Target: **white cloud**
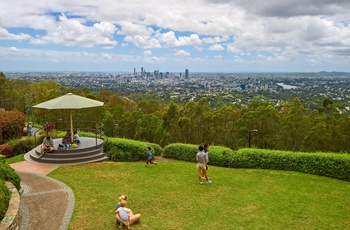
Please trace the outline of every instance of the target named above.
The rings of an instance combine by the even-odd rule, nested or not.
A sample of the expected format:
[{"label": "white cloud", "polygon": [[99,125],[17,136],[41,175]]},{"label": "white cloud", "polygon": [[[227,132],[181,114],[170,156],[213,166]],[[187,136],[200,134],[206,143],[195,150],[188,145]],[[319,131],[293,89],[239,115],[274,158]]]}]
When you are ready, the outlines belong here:
[{"label": "white cloud", "polygon": [[15,47],[10,47],[10,50],[14,52],[19,52],[19,50]]},{"label": "white cloud", "polygon": [[10,33],[4,28],[0,28],[0,40],[14,40],[18,41],[23,40],[28,40],[32,37],[31,36],[27,34],[21,33],[18,35]]},{"label": "white cloud", "polygon": [[208,49],[208,50],[217,51],[223,51],[225,48],[220,44],[213,44],[215,45],[211,45]]},{"label": "white cloud", "polygon": [[229,36],[225,36],[221,37],[218,36],[214,37],[207,37],[202,39],[203,41],[203,42],[211,44],[215,43],[219,43],[224,42],[228,40],[229,40]]},{"label": "white cloud", "polygon": [[112,55],[108,54],[103,54],[103,56],[102,54],[103,58],[111,60],[112,59]]},{"label": "white cloud", "polygon": [[190,53],[184,50],[179,50],[177,51],[176,51],[174,55],[177,56],[190,56]]},{"label": "white cloud", "polygon": [[121,30],[117,32],[118,35],[137,36],[149,36],[153,34],[154,32],[152,28],[143,25],[125,21],[126,22],[121,22],[119,25],[121,26]]},{"label": "white cloud", "polygon": [[152,55],[152,51],[150,50],[146,50],[143,52],[145,56],[151,56]]},{"label": "white cloud", "polygon": [[90,47],[99,46],[105,48],[112,48],[117,45],[117,41],[115,41],[113,36],[117,29],[114,25],[108,22],[104,22],[96,23],[92,26],[86,26],[82,24],[79,20],[73,19],[68,19],[63,13],[59,18],[59,22],[57,23],[57,27],[53,30],[49,30],[47,35],[42,36],[38,36],[30,41],[33,44],[57,44],[61,45],[70,46]]},{"label": "white cloud", "polygon": [[[321,67],[325,62],[342,63],[348,61],[350,42],[349,10],[350,4],[349,0],[306,0],[301,4],[296,4],[294,0],[266,0],[257,4],[256,0],[198,0],[188,1],[182,0],[167,2],[156,0],[140,1],[118,0],[106,0],[102,1],[88,0],[83,2],[67,0],[54,1],[42,0],[31,1],[23,0],[14,1],[0,1],[0,8],[2,12],[0,16],[0,47],[17,47],[21,43],[19,54],[25,55],[22,48],[26,47],[47,50],[54,44],[54,49],[87,51],[91,48],[108,48],[115,56],[126,53],[143,57],[150,52],[150,61],[159,60],[166,60],[161,57],[152,57],[152,49],[162,49],[162,55],[169,57],[174,55],[173,50],[168,48],[174,47],[178,48],[177,55],[187,55],[205,57],[207,50],[216,51],[224,59],[229,56],[224,53],[232,53],[242,58],[248,58],[244,61],[254,60],[256,54],[264,55],[255,58],[268,64],[273,62],[297,61],[301,59],[319,61]],[[183,49],[191,49],[191,54]]]},{"label": "white cloud", "polygon": [[124,39],[125,42],[129,42],[132,43],[138,47],[145,49],[160,48],[161,48],[161,45],[157,39],[149,37],[137,36],[126,36]]},{"label": "white cloud", "polygon": [[202,42],[198,35],[196,34],[192,34],[189,36],[181,36],[177,38],[176,37],[174,32],[172,31],[168,31],[170,32],[164,33],[162,34],[158,32],[155,37],[166,47],[170,47],[189,46],[197,46],[201,44]]},{"label": "white cloud", "polygon": [[241,53],[241,50],[237,48],[236,48],[234,44],[228,44],[226,48],[226,49],[228,52]]}]

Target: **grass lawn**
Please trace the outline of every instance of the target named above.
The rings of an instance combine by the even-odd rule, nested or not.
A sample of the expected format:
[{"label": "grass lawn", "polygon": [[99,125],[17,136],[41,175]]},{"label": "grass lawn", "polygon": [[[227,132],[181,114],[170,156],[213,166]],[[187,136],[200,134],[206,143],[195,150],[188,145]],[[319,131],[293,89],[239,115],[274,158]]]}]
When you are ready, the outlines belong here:
[{"label": "grass lawn", "polygon": [[24,155],[26,154],[19,154],[21,155],[17,155],[13,157],[9,158],[5,158],[5,162],[9,164],[15,163],[19,162],[24,161]]},{"label": "grass lawn", "polygon": [[187,162],[169,160],[164,162],[158,162],[158,166],[152,165],[146,168],[143,162],[106,162],[82,165],[62,166],[48,175],[63,182],[73,190],[76,200],[76,204],[71,224],[69,229],[119,229],[115,223],[115,207],[119,195],[127,193],[129,197],[127,207],[132,209],[134,213],[141,213],[142,217],[140,222],[132,226],[132,229],[309,229],[349,229],[350,223],[350,183],[333,179],[300,173],[268,170],[223,168],[211,166],[208,172],[212,184],[198,184],[196,164]]}]

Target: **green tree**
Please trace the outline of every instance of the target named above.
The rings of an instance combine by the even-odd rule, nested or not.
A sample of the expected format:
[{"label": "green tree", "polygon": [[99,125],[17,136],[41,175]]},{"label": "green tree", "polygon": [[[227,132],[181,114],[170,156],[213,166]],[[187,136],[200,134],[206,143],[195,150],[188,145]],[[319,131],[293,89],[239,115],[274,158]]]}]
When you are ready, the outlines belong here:
[{"label": "green tree", "polygon": [[235,126],[240,136],[237,140],[238,146],[242,147],[244,146],[248,146],[249,137],[249,133],[255,129],[259,131],[251,135],[251,140],[252,146],[255,146],[259,148],[267,148],[271,149],[275,148],[276,143],[276,139],[278,135],[277,131],[280,124],[280,117],[276,108],[271,105],[264,102],[261,103],[261,106],[256,107],[256,102],[254,102],[253,110],[249,110],[243,114],[243,116],[235,122]]},{"label": "green tree", "polygon": [[[301,149],[302,142],[305,137],[310,129],[311,123],[309,120],[309,111],[301,103],[300,98],[294,98],[291,106],[288,110],[287,115],[282,117],[282,119],[279,138],[278,137],[279,142],[276,148],[281,149],[295,151],[300,151]],[[286,106],[282,108],[286,109]]]},{"label": "green tree", "polygon": [[137,124],[135,136],[135,138],[142,141],[146,141],[150,142],[157,143],[161,137],[162,128],[161,127],[161,120],[154,114],[144,114],[138,119]]},{"label": "green tree", "polygon": [[161,145],[164,146],[170,143],[173,143],[180,139],[181,131],[180,133],[180,128],[178,123],[179,119],[179,107],[175,102],[171,101],[168,107],[165,111],[162,117],[162,127],[164,131],[164,135],[161,141]]}]

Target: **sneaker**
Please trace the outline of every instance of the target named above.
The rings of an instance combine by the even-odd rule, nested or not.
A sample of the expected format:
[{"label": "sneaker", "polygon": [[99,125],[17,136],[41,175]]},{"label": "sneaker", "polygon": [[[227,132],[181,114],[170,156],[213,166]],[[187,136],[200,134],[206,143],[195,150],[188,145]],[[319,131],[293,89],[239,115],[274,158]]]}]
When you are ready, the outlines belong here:
[{"label": "sneaker", "polygon": [[157,166],[157,163],[154,164]]},{"label": "sneaker", "polygon": [[205,182],[208,184],[211,184],[213,182],[209,180]]},{"label": "sneaker", "polygon": [[202,186],[203,182],[202,181],[199,182]]}]

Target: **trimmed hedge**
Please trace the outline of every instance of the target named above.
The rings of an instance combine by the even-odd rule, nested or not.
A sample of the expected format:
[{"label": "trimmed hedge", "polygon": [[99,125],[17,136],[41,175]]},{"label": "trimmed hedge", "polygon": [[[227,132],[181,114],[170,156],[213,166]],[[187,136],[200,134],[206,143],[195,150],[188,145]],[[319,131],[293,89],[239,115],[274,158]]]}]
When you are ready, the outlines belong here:
[{"label": "trimmed hedge", "polygon": [[106,148],[107,147],[110,160],[117,161],[135,161],[146,160],[147,158],[147,147],[150,146],[152,150],[151,149],[153,156],[157,156],[162,154],[162,149],[159,145],[152,143],[138,141],[120,138],[109,138],[107,143],[105,143]]},{"label": "trimmed hedge", "polygon": [[[241,149],[236,152],[224,147],[216,146],[210,146],[209,151],[209,164],[219,166],[237,168],[252,168],[278,170],[294,171],[329,177],[346,181],[350,181],[350,154],[321,153],[288,152],[286,151],[269,150],[259,149]],[[198,151],[198,145],[175,143],[177,144],[171,144],[165,147],[163,154],[164,157],[193,162]]]},{"label": "trimmed hedge", "polygon": [[29,152],[31,150],[35,147],[34,142],[34,141],[33,137],[25,137],[27,138],[16,139],[8,141],[6,144],[10,145],[12,147],[13,155],[14,156]]},{"label": "trimmed hedge", "polygon": [[[199,145],[187,144],[178,143],[174,143],[169,145],[164,148],[163,156],[166,157],[181,160],[193,162],[195,162],[196,156],[199,150],[198,149]],[[220,146],[210,146],[209,151],[209,165],[224,166],[226,165],[226,155],[232,150],[228,148]]]},{"label": "trimmed hedge", "polygon": [[19,176],[13,168],[12,168],[7,164],[3,162],[0,162],[0,180],[8,181],[12,183],[17,189],[19,191],[21,187],[20,182],[21,180]]},{"label": "trimmed hedge", "polygon": [[5,181],[0,179],[0,222],[3,219],[6,213],[8,208],[9,202],[11,198],[12,193],[11,192],[7,187],[5,183]]},{"label": "trimmed hedge", "polygon": [[329,177],[342,180],[350,181],[350,154],[321,153],[288,152],[286,151],[269,150],[257,149],[241,149],[236,154],[232,155],[227,158],[227,166],[237,168],[254,168],[278,170],[294,171]]}]

